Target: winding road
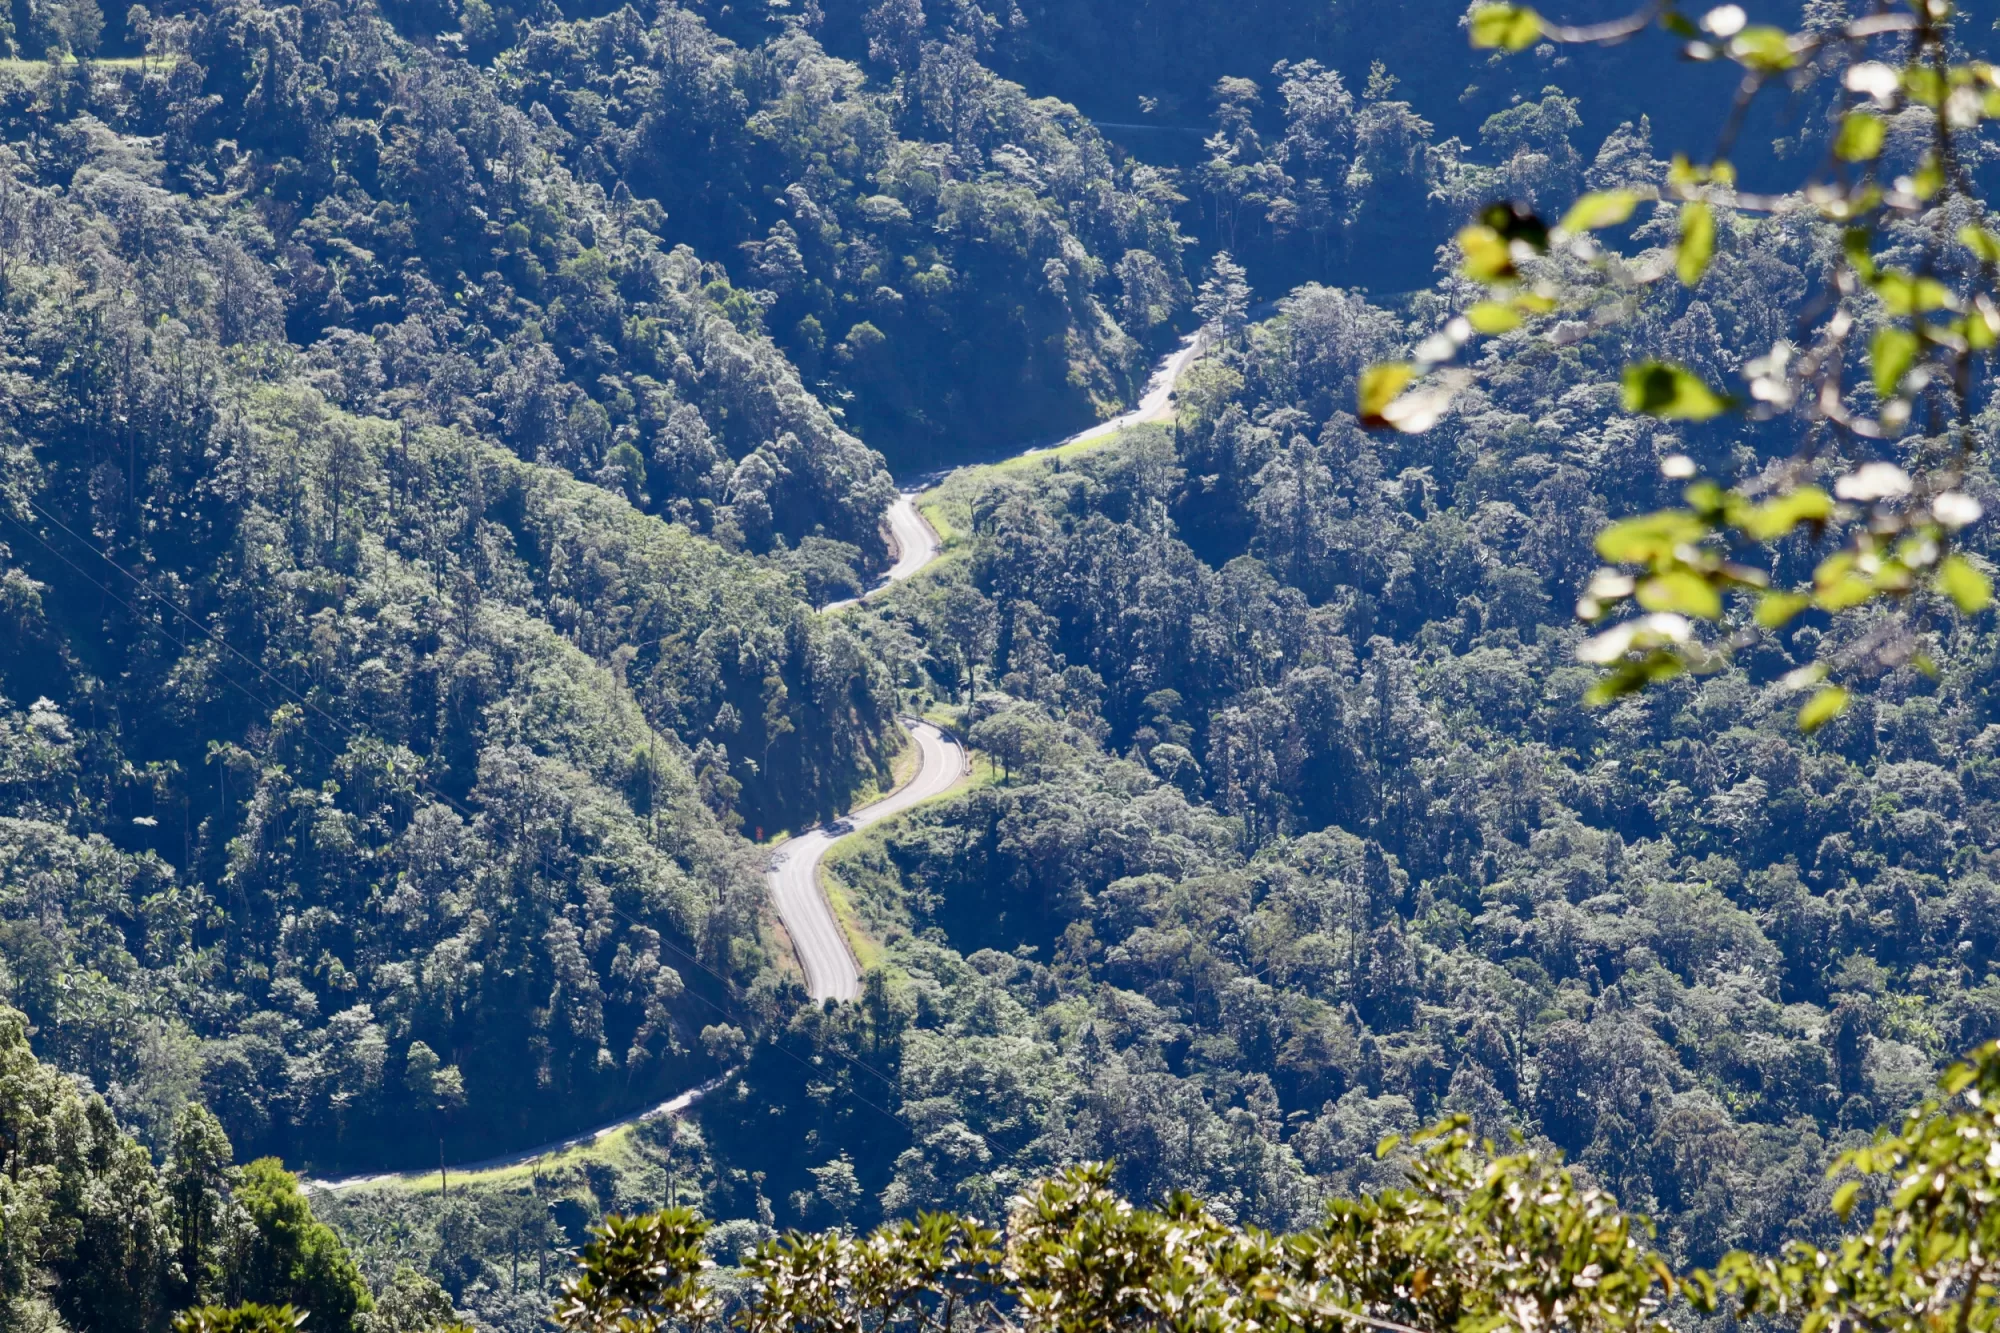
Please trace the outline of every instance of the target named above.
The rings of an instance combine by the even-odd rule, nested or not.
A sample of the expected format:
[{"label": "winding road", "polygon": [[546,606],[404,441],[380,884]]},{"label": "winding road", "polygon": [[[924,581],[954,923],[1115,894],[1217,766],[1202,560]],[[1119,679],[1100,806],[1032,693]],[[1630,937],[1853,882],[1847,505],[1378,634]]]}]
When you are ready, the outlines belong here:
[{"label": "winding road", "polygon": [[[926,477],[919,486],[902,491],[886,512],[885,521],[897,557],[879,582],[862,595],[827,603],[821,610],[828,613],[860,604],[921,571],[941,554],[942,548],[938,535],[916,507],[917,496],[944,479],[948,472]],[[1201,350],[1204,338],[1198,333],[1183,338],[1174,350],[1157,363],[1136,405],[1126,413],[1049,444],[1026,448],[1017,456],[1030,457],[1050,450],[1098,441],[1129,427],[1172,419],[1174,391],[1179,377]]]},{"label": "winding road", "polygon": [[[849,1001],[859,996],[859,966],[819,884],[818,871],[826,853],[840,838],[947,792],[971,771],[967,751],[954,737],[926,721],[903,719],[920,752],[918,769],[911,779],[892,793],[832,823],[791,837],[772,852],[765,877],[779,918],[792,941],[813,1000]],[[940,538],[916,508],[916,489],[902,493],[884,516],[898,556],[880,583],[861,596],[823,606],[824,613],[860,603],[917,574],[941,554]],[[1201,336],[1190,335],[1156,366],[1137,405],[1130,411],[1047,446],[1025,449],[1024,455],[1105,438],[1127,427],[1170,419],[1176,381],[1201,348]],[[683,1112],[726,1083],[737,1071],[732,1070],[656,1105],[571,1136],[507,1155],[448,1167],[449,1172],[466,1173],[512,1167],[573,1148],[589,1145],[628,1125]],[[303,1181],[308,1189],[336,1191],[399,1179],[418,1179],[431,1172],[377,1173]]]},{"label": "winding road", "polygon": [[[1161,359],[1150,376],[1137,405],[1126,413],[1068,437],[1049,447],[1056,448],[1094,441],[1133,426],[1160,422],[1172,419],[1174,394],[1179,377],[1198,355],[1205,341],[1203,335],[1198,332],[1182,339],[1174,351]],[[1031,456],[1044,451],[1038,447],[1023,451],[1024,456]]]},{"label": "winding road", "polygon": [[[709,1081],[686,1090],[663,1102],[571,1136],[539,1145],[519,1152],[462,1164],[454,1164],[445,1169],[450,1172],[469,1173],[513,1167],[574,1148],[587,1146],[626,1126],[665,1116],[677,1115],[722,1086],[739,1071],[733,1067]],[[401,1179],[421,1179],[433,1173],[427,1170],[414,1172],[383,1172],[328,1179],[306,1179],[301,1182],[306,1189],[335,1191]]]},{"label": "winding road", "polygon": [[775,906],[806,977],[808,990],[814,1001],[855,999],[859,992],[860,970],[819,882],[818,872],[825,854],[841,837],[949,791],[970,771],[967,753],[958,741],[931,723],[903,718],[919,749],[919,766],[912,779],[887,796],[827,826],[806,831],[782,843],[771,857],[766,877]]},{"label": "winding road", "polygon": [[[969,772],[969,759],[960,743],[933,725],[904,718],[919,747],[920,765],[910,781],[891,795],[825,827],[809,830],[782,843],[769,861],[766,878],[777,913],[791,939],[813,1000],[851,1000],[859,994],[860,969],[817,878],[826,851],[841,837],[947,791]],[[885,519],[898,555],[882,582],[861,597],[830,604],[823,610],[830,611],[857,604],[918,573],[942,552],[938,536],[916,507],[914,491],[905,491],[889,509]],[[1128,412],[1059,441],[1053,448],[1105,439],[1123,429],[1171,417],[1174,390],[1180,374],[1200,351],[1201,337],[1197,333],[1186,338],[1156,366],[1137,405]],[[1043,452],[1031,447],[1024,455]]]},{"label": "winding road", "polygon": [[920,491],[903,491],[886,512],[885,519],[896,553],[896,559],[881,581],[860,596],[831,602],[820,608],[823,614],[857,605],[921,571],[941,554],[942,546],[935,531],[916,506],[916,497]]}]

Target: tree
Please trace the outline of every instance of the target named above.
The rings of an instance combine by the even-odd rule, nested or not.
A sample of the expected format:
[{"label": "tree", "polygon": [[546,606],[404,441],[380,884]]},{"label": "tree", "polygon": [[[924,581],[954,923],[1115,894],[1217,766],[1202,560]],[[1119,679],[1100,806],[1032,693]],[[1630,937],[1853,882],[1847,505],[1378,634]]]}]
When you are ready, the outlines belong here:
[{"label": "tree", "polygon": [[[1553,23],[1521,5],[1484,4],[1469,19],[1473,45],[1516,52],[1546,41],[1601,44],[1627,40],[1658,19],[1694,60],[1731,60],[1743,70],[1740,93],[1707,163],[1676,158],[1663,188],[1619,187],[1583,194],[1552,224],[1519,198],[1493,202],[1457,234],[1461,276],[1482,296],[1406,361],[1379,363],[1364,375],[1357,398],[1363,424],[1414,433],[1429,429],[1473,381],[1452,364],[1476,337],[1564,342],[1578,317],[1608,327],[1630,318],[1668,277],[1697,290],[1750,214],[1806,209],[1829,244],[1823,293],[1796,313],[1799,330],[1744,366],[1745,394],[1719,390],[1682,362],[1643,359],[1626,366],[1620,391],[1626,412],[1695,426],[1724,419],[1791,425],[1797,445],[1788,461],[1730,486],[1702,477],[1687,454],[1667,459],[1666,476],[1687,481],[1683,506],[1622,520],[1598,533],[1596,551],[1606,562],[1577,603],[1578,618],[1595,626],[1623,608],[1638,610],[1580,644],[1579,659],[1608,669],[1589,696],[1603,703],[1690,671],[1707,671],[1809,610],[1837,618],[1866,609],[1892,613],[1851,646],[1792,672],[1787,685],[1812,692],[1797,714],[1802,730],[1816,730],[1846,710],[1853,694],[1843,681],[1906,665],[1929,671],[1929,617],[1940,608],[1972,616],[1992,601],[1991,576],[1957,548],[1982,505],[1962,488],[1978,447],[1977,424],[1991,351],[2000,341],[2000,237],[1985,227],[1972,175],[1981,123],[2000,112],[1993,65],[1960,57],[1971,34],[1946,3],[1815,24],[1797,32],[1748,23],[1740,6],[1720,6],[1695,24],[1670,4],[1580,29]],[[1833,168],[1784,192],[1743,190],[1729,155],[1750,101],[1770,86],[1817,87]],[[1523,153],[1574,111],[1547,98],[1489,121],[1497,142]],[[1610,239],[1647,202],[1672,244],[1628,258]],[[1915,152],[1903,152],[1889,132],[1900,117],[1921,120],[1926,129]],[[1808,578],[1792,572],[1809,552],[1817,556]]]},{"label": "tree", "polygon": [[178,1113],[173,1125],[165,1181],[177,1240],[181,1279],[188,1297],[197,1303],[207,1299],[221,1288],[236,1213],[229,1200],[233,1149],[219,1121],[206,1107],[191,1102]]},{"label": "tree", "polygon": [[[1052,1330],[1137,1326],[1312,1328],[1348,1322],[1385,1328],[1517,1327],[1665,1333],[1657,1312],[1675,1283],[1645,1244],[1645,1228],[1602,1191],[1579,1186],[1568,1172],[1532,1152],[1488,1159],[1456,1121],[1420,1135],[1408,1186],[1333,1204],[1322,1226],[1288,1237],[1225,1223],[1187,1194],[1176,1194],[1159,1210],[1135,1208],[1115,1194],[1108,1164],[1080,1165],[1039,1183],[1014,1200],[1004,1235],[965,1217],[939,1213],[884,1225],[867,1238],[793,1233],[761,1246],[744,1266],[752,1291],[736,1322],[753,1333],[791,1328],[884,1327],[897,1320],[928,1331],[994,1323],[999,1308],[1017,1309],[1028,1327]],[[714,1314],[714,1301],[700,1280],[706,1222],[678,1208],[639,1219],[608,1218],[567,1284],[557,1318],[570,1329],[699,1327]]]},{"label": "tree", "polygon": [[862,1197],[862,1190],[850,1158],[844,1153],[822,1165],[809,1170],[815,1182],[814,1193],[818,1203],[836,1218],[844,1221],[852,1212]]},{"label": "tree", "polygon": [[233,1307],[197,1306],[177,1314],[173,1324],[174,1333],[298,1333],[305,1325],[307,1314],[288,1305],[272,1306],[247,1302]]},{"label": "tree", "polygon": [[[1677,1278],[1650,1245],[1650,1227],[1537,1152],[1495,1156],[1474,1147],[1462,1116],[1413,1136],[1406,1184],[1332,1202],[1320,1226],[1288,1237],[1222,1222],[1189,1195],[1176,1194],[1158,1211],[1134,1207],[1114,1194],[1108,1165],[1073,1167],[1028,1189],[1013,1203],[1004,1234],[948,1213],[889,1223],[866,1238],[792,1233],[760,1246],[743,1267],[752,1287],[734,1322],[751,1333],[790,1328],[987,1325],[1006,1307],[1035,1329],[1144,1326],[1309,1328],[1348,1323],[1394,1332],[1474,1328],[1666,1331],[1665,1303],[1681,1294],[1710,1314],[1729,1302],[1742,1319],[1795,1321],[1810,1333],[1852,1325],[1916,1333],[1944,1325],[1986,1331],[2000,1318],[1992,1284],[2000,1235],[2000,1044],[1985,1045],[1940,1080],[1940,1096],[1911,1115],[1902,1129],[1840,1159],[1854,1176],[1837,1189],[1833,1205],[1843,1219],[1871,1191],[1879,1201],[1868,1229],[1832,1251],[1801,1241],[1775,1259],[1732,1251],[1713,1269]],[[710,1224],[683,1208],[636,1218],[608,1217],[565,1285],[557,1319],[571,1330],[702,1328],[717,1313],[702,1242]],[[1376,1149],[1384,1157],[1403,1144],[1394,1134]]]},{"label": "tree", "polygon": [[364,1333],[467,1333],[469,1327],[459,1316],[448,1293],[433,1279],[406,1264],[398,1266],[386,1285],[376,1294],[373,1309],[363,1314],[357,1323]]},{"label": "tree", "polygon": [[1716,1309],[1729,1296],[1740,1317],[1794,1320],[1806,1333],[1854,1326],[1908,1333],[1945,1326],[1984,1331],[2000,1320],[1993,1282],[2000,1263],[2000,1058],[2000,1044],[1988,1043],[1940,1079],[1939,1095],[1908,1116],[1899,1133],[1882,1132],[1871,1145],[1844,1153],[1839,1165],[1851,1174],[1834,1192],[1833,1208],[1844,1221],[1863,1200],[1875,1203],[1868,1227],[1835,1250],[1800,1241],[1773,1258],[1734,1252],[1690,1287],[1699,1308]]},{"label": "tree", "polygon": [[405,1083],[418,1105],[435,1113],[448,1115],[462,1108],[465,1102],[464,1079],[457,1065],[446,1066],[427,1043],[417,1039],[411,1043],[405,1056]]},{"label": "tree", "polygon": [[251,1223],[241,1251],[231,1257],[231,1296],[257,1304],[293,1306],[311,1315],[314,1327],[347,1333],[357,1328],[357,1316],[371,1309],[373,1302],[355,1264],[337,1234],[317,1219],[297,1180],[276,1158],[259,1158],[243,1168],[234,1196]]},{"label": "tree", "polygon": [[1228,251],[1222,249],[1210,259],[1209,276],[1202,282],[1193,309],[1205,326],[1213,327],[1223,339],[1233,341],[1240,336],[1246,322],[1251,296],[1244,268],[1235,262]]}]

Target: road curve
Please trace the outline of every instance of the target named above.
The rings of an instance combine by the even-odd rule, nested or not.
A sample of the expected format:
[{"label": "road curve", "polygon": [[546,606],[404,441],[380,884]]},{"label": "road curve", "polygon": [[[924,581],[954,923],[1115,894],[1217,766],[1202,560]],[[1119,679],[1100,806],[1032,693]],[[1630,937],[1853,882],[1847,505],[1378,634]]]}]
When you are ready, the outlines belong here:
[{"label": "road curve", "polygon": [[897,558],[878,584],[858,596],[830,602],[819,608],[823,612],[832,612],[856,605],[879,594],[923,569],[941,553],[942,547],[936,532],[918,510],[915,503],[916,491],[900,493],[886,512],[885,519]]},{"label": "road curve", "polygon": [[1182,339],[1173,352],[1162,358],[1149,378],[1138,404],[1124,414],[1068,438],[1062,444],[1084,442],[1133,426],[1171,419],[1173,397],[1179,376],[1199,353],[1204,341],[1202,334],[1198,332]]},{"label": "road curve", "polygon": [[1021,456],[1030,456],[1076,444],[1092,442],[1133,426],[1171,420],[1173,413],[1173,397],[1179,377],[1199,353],[1204,343],[1203,335],[1198,332],[1182,339],[1174,351],[1161,359],[1148,380],[1139,402],[1125,413],[1045,447],[1032,447],[1022,451]]},{"label": "road curve", "polygon": [[[471,1173],[523,1165],[540,1158],[594,1143],[611,1133],[628,1125],[683,1112],[723,1085],[739,1071],[732,1067],[720,1075],[654,1106],[568,1137],[515,1153],[461,1164],[452,1164],[445,1168],[448,1173]],[[427,1168],[423,1171],[370,1173],[330,1179],[305,1179],[300,1183],[309,1190],[341,1191],[350,1188],[402,1179],[424,1179],[435,1173]]]},{"label": "road curve", "polygon": [[966,751],[954,738],[929,723],[904,718],[903,724],[911,733],[919,749],[919,768],[910,781],[889,795],[825,827],[809,830],[782,843],[770,858],[766,878],[778,915],[791,939],[813,1000],[853,1000],[859,993],[860,970],[819,884],[818,871],[824,855],[840,838],[946,792],[970,771]]},{"label": "road curve", "polygon": [[[780,919],[791,938],[813,1000],[852,1000],[859,992],[859,968],[818,883],[817,871],[824,854],[839,837],[946,791],[970,769],[963,746],[930,724],[904,720],[919,745],[921,765],[911,782],[887,797],[834,823],[850,826],[840,834],[817,828],[786,841],[773,854],[765,876]],[[885,519],[898,556],[880,584],[860,596],[828,604],[821,610],[829,612],[857,604],[920,572],[942,553],[938,535],[916,507],[916,490],[903,492],[888,510]],[[1063,439],[1049,448],[1095,441],[1132,426],[1171,419],[1176,381],[1201,350],[1203,338],[1199,332],[1186,337],[1156,365],[1137,404],[1126,413]],[[1041,449],[1029,448],[1024,455],[1040,454]]]},{"label": "road curve", "polygon": [[[767,881],[778,911],[806,974],[812,999],[852,1000],[859,994],[859,969],[818,883],[817,870],[827,850],[845,834],[890,817],[948,791],[970,771],[967,753],[959,742],[931,723],[906,718],[902,721],[919,748],[919,767],[912,779],[887,796],[852,813],[830,828],[812,829],[781,844],[770,860]],[[570,1136],[507,1155],[448,1166],[447,1173],[467,1173],[506,1168],[593,1143],[630,1124],[684,1112],[727,1082],[738,1070],[731,1070],[654,1106]],[[337,1191],[404,1178],[419,1179],[432,1174],[427,1170],[410,1172],[380,1172],[302,1181],[307,1189]]]},{"label": "road curve", "polygon": [[895,542],[897,554],[895,562],[887,572],[883,586],[909,578],[934,560],[940,552],[941,546],[937,533],[919,511],[915,502],[916,492],[904,492],[887,510],[886,521]]},{"label": "road curve", "polygon": [[[786,841],[772,854],[766,879],[782,923],[793,941],[813,999],[855,999],[859,989],[859,969],[818,885],[817,870],[826,851],[843,835],[816,828]],[[901,812],[947,791],[970,771],[966,751],[955,739],[928,723],[904,719],[919,747],[920,767],[911,781],[886,797],[840,820],[855,830]],[[859,603],[920,572],[942,553],[940,538],[915,505],[916,491],[907,491],[889,507],[884,520],[895,543],[896,559],[880,583],[862,596],[826,605],[824,612]],[[1173,393],[1179,376],[1200,351],[1201,334],[1190,335],[1157,364],[1137,405],[1130,411],[1071,436],[1050,447],[1093,441],[1124,428],[1171,418]],[[447,1167],[461,1173],[504,1168],[591,1143],[624,1126],[664,1115],[678,1115],[724,1084],[737,1071],[733,1070],[657,1105],[572,1136],[508,1155]],[[310,1189],[338,1190],[428,1173],[375,1173],[302,1182]]]},{"label": "road curve", "polygon": [[[915,505],[917,494],[942,479],[941,475],[927,479],[922,487],[902,492],[886,511],[884,522],[892,539],[896,558],[879,583],[859,596],[826,603],[821,612],[831,612],[860,604],[923,570],[943,552],[939,536]],[[1151,375],[1137,405],[1125,413],[1049,445],[1047,449],[1094,441],[1132,426],[1171,419],[1173,395],[1179,376],[1199,353],[1203,342],[1200,332],[1183,338],[1174,351],[1161,359]],[[1032,456],[1045,451],[1045,447],[1029,447],[1021,455]]]}]

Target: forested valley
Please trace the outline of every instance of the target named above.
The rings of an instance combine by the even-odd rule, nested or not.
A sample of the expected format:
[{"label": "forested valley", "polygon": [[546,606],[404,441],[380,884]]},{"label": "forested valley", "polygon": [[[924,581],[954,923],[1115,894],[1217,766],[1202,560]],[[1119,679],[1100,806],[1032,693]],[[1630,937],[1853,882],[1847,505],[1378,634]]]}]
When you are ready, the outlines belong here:
[{"label": "forested valley", "polygon": [[[1552,1159],[1652,1224],[1662,1272],[1848,1234],[1842,1158],[1924,1101],[1949,1063],[2000,1036],[2000,646],[1991,600],[1995,306],[2000,32],[1987,14],[1825,0],[1604,35],[1612,5],[1545,19],[1499,6],[997,0],[156,0],[18,0],[0,22],[0,1300],[10,1329],[279,1333],[224,1307],[293,1305],[322,1333],[514,1333],[590,1323],[556,1296],[601,1218],[687,1204],[713,1224],[673,1233],[732,1311],[756,1309],[745,1253],[793,1228],[855,1232],[940,1209],[997,1222],[1099,1196],[1296,1233],[1459,1160],[1409,1137],[1439,1120]],[[839,841],[821,871],[861,996],[817,1002],[766,883],[784,844],[908,779],[915,717],[969,746],[974,771],[949,794]],[[884,515],[909,491],[943,549],[907,579]],[[1046,449],[1128,410],[1174,350],[1172,398],[1146,422]],[[521,1161],[525,1149],[617,1122],[595,1142]],[[1385,1317],[1463,1327],[1383,1296]]]}]

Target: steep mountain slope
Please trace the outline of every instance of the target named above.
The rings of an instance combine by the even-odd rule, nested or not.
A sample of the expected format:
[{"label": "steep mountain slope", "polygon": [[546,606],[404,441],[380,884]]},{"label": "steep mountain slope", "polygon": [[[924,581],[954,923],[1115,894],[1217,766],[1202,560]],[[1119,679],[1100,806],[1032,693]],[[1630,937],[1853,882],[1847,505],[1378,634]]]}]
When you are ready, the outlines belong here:
[{"label": "steep mountain slope", "polygon": [[[883,775],[899,736],[888,672],[813,604],[853,592],[888,561],[881,519],[895,492],[883,463],[838,417],[905,451],[967,444],[943,423],[982,420],[997,432],[1074,420],[1118,399],[1143,352],[1112,315],[1120,300],[1155,338],[1187,294],[1165,187],[1114,166],[1075,115],[965,65],[952,111],[875,85],[792,29],[740,47],[685,10],[593,17],[229,1],[137,12],[108,42],[143,58],[0,71],[0,357],[5,357],[0,772],[13,803],[0,851],[9,982],[51,1058],[92,1076],[156,1143],[186,1097],[207,1099],[244,1146],[322,1165],[422,1160],[439,1129],[471,1153],[515,1146],[707,1076],[724,1050],[704,1030],[755,1029],[792,1002],[746,836],[809,823]],[[99,45],[96,8],[72,0],[14,35],[31,57]]]},{"label": "steep mountain slope", "polygon": [[[424,306],[374,336],[330,334],[304,350],[281,341],[286,300],[240,238],[258,242],[258,211],[163,185],[196,168],[160,141],[119,133],[66,98],[136,115],[195,67],[185,61],[134,76],[122,91],[58,77],[14,111],[54,128],[23,146],[5,196],[6,575],[9,628],[0,656],[10,810],[3,872],[14,990],[53,1056],[96,1077],[156,1137],[182,1098],[203,1094],[245,1146],[323,1162],[413,1149],[407,1128],[471,1105],[457,1131],[498,1147],[709,1068],[698,1037],[765,970],[760,887],[731,829],[831,807],[879,766],[892,711],[879,670],[803,606],[798,576],[632,509],[629,477],[574,478],[591,412],[528,322],[481,386],[458,308],[444,306],[419,265],[370,299]],[[788,411],[816,413],[767,343],[739,335],[699,282],[699,264],[632,229],[618,251],[633,312],[701,400],[669,409],[699,435],[704,411],[777,433]],[[828,432],[812,456],[829,464],[815,514],[883,500],[887,478],[853,440]]]}]

